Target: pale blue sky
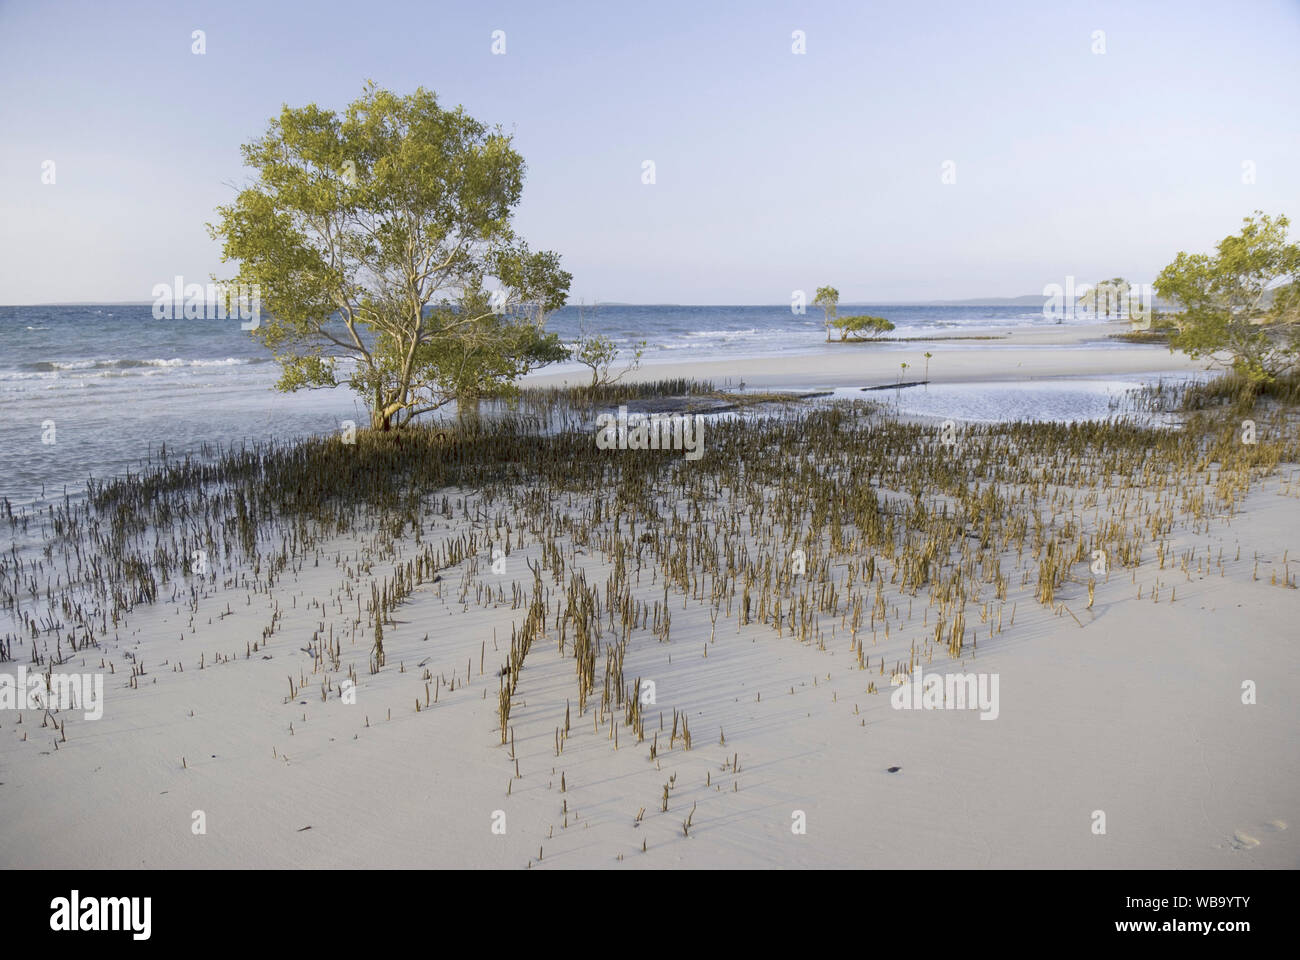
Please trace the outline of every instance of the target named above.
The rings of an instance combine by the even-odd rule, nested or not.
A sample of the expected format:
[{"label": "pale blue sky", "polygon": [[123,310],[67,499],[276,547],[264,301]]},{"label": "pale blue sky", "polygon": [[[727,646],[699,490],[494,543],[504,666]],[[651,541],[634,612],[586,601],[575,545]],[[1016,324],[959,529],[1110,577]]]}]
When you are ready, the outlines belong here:
[{"label": "pale blue sky", "polygon": [[[1048,283],[1116,275],[1146,281],[1180,249],[1206,250],[1255,209],[1300,216],[1300,0],[1140,2],[815,2],[492,3],[380,0],[361,2],[0,2],[0,303],[150,299],[153,284],[227,273],[204,226],[243,175],[237,146],[260,133],[282,103],[344,107],[368,78],[401,93],[423,85],[482,120],[512,129],[530,170],[516,224],[533,246],[558,250],[574,276],[572,299],[694,303],[785,303],[793,290],[833,282],[847,301],[1037,294]],[[190,53],[194,29],[206,31],[206,55]],[[506,31],[507,53],[492,55],[492,31]],[[791,54],[793,30],[806,32],[807,54]],[[657,183],[641,184],[642,161],[656,162]],[[40,181],[45,160],[56,161],[54,185]],[[956,184],[941,183],[942,164],[955,162]],[[1105,30],[1105,54],[1092,53],[1095,30]],[[1256,183],[1243,183],[1243,161],[1254,162]]]}]

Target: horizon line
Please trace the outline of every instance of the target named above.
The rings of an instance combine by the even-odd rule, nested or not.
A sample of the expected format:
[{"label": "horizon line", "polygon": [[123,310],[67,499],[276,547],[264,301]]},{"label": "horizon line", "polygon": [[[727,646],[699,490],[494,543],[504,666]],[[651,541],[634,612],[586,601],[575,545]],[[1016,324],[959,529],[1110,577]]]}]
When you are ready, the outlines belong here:
[{"label": "horizon line", "polygon": [[[999,306],[1024,306],[1026,302],[1050,299],[1046,294],[1025,294],[1005,297],[991,296],[952,298],[910,299],[860,299],[840,301],[839,306],[869,305],[886,306]],[[599,300],[588,304],[584,301],[566,303],[561,309],[568,307],[626,306],[633,307],[766,307],[790,309],[789,302],[724,302],[698,303],[674,301],[643,302],[614,300]],[[75,301],[46,301],[19,303],[0,303],[0,308],[32,307],[115,306],[152,306],[156,300],[79,300]]]}]

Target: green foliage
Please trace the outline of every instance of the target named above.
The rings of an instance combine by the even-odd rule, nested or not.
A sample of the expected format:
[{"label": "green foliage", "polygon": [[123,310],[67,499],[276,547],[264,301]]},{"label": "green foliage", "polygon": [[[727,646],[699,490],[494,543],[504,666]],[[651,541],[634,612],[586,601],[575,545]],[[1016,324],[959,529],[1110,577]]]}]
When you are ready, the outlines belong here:
[{"label": "green foliage", "polygon": [[824,311],[827,334],[827,342],[830,342],[830,330],[832,322],[837,314],[837,307],[840,295],[838,289],[828,285],[817,288],[813,301],[814,305],[821,306]]},{"label": "green foliage", "polygon": [[242,147],[244,160],[255,176],[232,203],[218,208],[219,222],[209,230],[223,242],[223,260],[239,262],[238,282],[257,287],[263,323],[254,333],[273,352],[283,372],[277,386],[286,391],[348,383],[368,403],[374,428],[386,430],[454,400],[469,401],[500,390],[528,370],[567,356],[557,336],[544,333],[544,318],[565,303],[570,277],[553,251],[532,252],[512,231],[509,219],[522,193],[524,162],[500,129],[490,129],[460,109],[444,110],[425,88],[401,97],[370,85],[341,115],[314,105],[282,109],[262,137]]},{"label": "green foliage", "polygon": [[846,340],[851,336],[856,340],[872,339],[895,329],[895,325],[885,318],[865,315],[854,315],[835,319],[830,322],[830,326],[840,329],[842,342]]},{"label": "green foliage", "polygon": [[1095,313],[1103,313],[1108,319],[1113,313],[1118,316],[1127,309],[1131,310],[1133,305],[1131,299],[1131,284],[1121,277],[1115,277],[1098,283],[1088,288],[1078,299],[1079,305],[1091,310]]},{"label": "green foliage", "polygon": [[1273,218],[1259,211],[1244,219],[1241,233],[1221,240],[1214,255],[1181,253],[1159,274],[1154,286],[1161,297],[1179,305],[1180,310],[1168,317],[1175,328],[1169,342],[1194,357],[1205,357],[1226,363],[1236,374],[1254,383],[1268,383],[1295,367],[1300,355],[1300,245],[1287,242],[1288,219],[1284,216]]},{"label": "green foliage", "polygon": [[618,382],[623,376],[639,367],[647,342],[643,340],[634,346],[628,365],[616,375],[612,374],[612,367],[618,356],[618,349],[613,340],[602,335],[594,335],[584,333],[570,349],[569,357],[590,368],[592,372],[591,390]]},{"label": "green foliage", "polygon": [[597,309],[594,305],[588,314],[580,304],[580,336],[567,350],[567,357],[589,367],[592,372],[592,379],[587,392],[594,397],[597,387],[608,386],[617,382],[628,373],[639,367],[647,344],[644,340],[634,344],[628,365],[616,375],[612,374],[612,367],[618,357],[619,350],[613,340],[606,336],[589,333],[587,325],[588,317],[596,317]]}]

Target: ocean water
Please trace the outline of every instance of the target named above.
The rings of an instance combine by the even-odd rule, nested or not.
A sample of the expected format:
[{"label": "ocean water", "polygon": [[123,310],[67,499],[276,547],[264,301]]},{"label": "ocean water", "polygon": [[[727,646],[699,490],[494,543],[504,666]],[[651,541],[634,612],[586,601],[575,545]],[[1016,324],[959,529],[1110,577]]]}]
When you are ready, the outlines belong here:
[{"label": "ocean water", "polygon": [[[566,340],[575,339],[583,325],[610,338],[621,349],[628,349],[645,339],[644,362],[677,362],[695,357],[719,359],[798,353],[816,353],[826,349],[822,309],[809,306],[804,315],[795,315],[789,306],[743,306],[609,305],[593,310],[570,306],[557,313],[547,325]],[[897,327],[889,336],[898,337],[997,333],[1008,329],[1051,325],[1055,322],[1044,318],[1041,309],[1018,306],[984,306],[840,305],[840,315],[859,313],[888,317]]]},{"label": "ocean water", "polygon": [[[348,389],[281,394],[272,389],[279,371],[266,350],[233,320],[155,320],[150,305],[0,306],[0,495],[16,505],[83,490],[86,477],[107,478],[135,469],[165,447],[170,456],[248,440],[284,439],[337,430],[342,420],[367,421],[362,405]],[[608,336],[624,350],[646,340],[644,365],[692,359],[722,359],[828,350],[819,308],[795,316],[788,306],[603,306],[596,309],[569,306],[552,317],[547,326],[568,342],[583,329]],[[1040,311],[1025,307],[986,307],[855,305],[850,310],[886,316],[898,326],[894,336],[978,334],[1049,324]],[[987,416],[986,402],[975,419]]]}]

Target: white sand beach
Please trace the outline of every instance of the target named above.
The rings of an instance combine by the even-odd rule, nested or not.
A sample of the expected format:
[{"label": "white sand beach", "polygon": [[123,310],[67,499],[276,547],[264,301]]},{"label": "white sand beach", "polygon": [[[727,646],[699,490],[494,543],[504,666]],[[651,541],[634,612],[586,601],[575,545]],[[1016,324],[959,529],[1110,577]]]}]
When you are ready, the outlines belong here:
[{"label": "white sand beach", "polygon": [[[583,540],[459,489],[427,490],[419,530],[392,540],[372,523],[292,555],[275,580],[219,562],[202,586],[138,606],[54,670],[104,673],[103,718],[60,709],[55,730],[42,710],[0,710],[1,866],[32,867],[860,867],[1275,868],[1300,866],[1300,789],[1294,750],[1300,670],[1292,651],[1300,595],[1289,584],[1300,543],[1300,467],[1259,467],[1228,510],[1214,502],[1225,472],[1206,463],[1197,486],[1168,487],[1147,469],[1143,488],[1083,481],[1071,497],[1080,530],[1147,524],[1134,505],[1154,501],[1168,525],[1146,539],[1140,564],[1107,568],[1087,601],[1088,560],[1076,564],[1048,605],[1034,598],[1038,561],[1006,541],[991,552],[1008,576],[1005,603],[988,592],[964,610],[970,634],[958,659],[929,643],[939,605],[895,581],[902,560],[878,558],[885,629],[849,629],[847,603],[813,615],[815,633],[742,618],[729,600],[714,626],[703,560],[694,560],[685,590],[650,555],[614,559],[610,529]],[[1194,369],[1164,348],[1101,346],[1053,352],[1051,336],[1024,333],[992,346],[929,344],[932,382]],[[621,676],[654,684],[654,702],[642,704],[642,740],[626,722],[626,705],[601,707],[601,675],[623,628],[603,609],[593,698],[580,713],[575,692],[574,622],[562,616],[566,589],[579,573],[603,600],[620,563],[648,621],[628,633]],[[898,354],[847,345],[840,355],[644,368],[637,377],[741,378],[754,387],[853,385],[897,377]],[[996,718],[972,709],[894,709],[891,682],[897,667],[998,676]],[[384,667],[367,670],[373,638],[362,603],[426,547],[439,557],[438,580],[415,584],[383,628]],[[503,746],[498,699],[513,633],[523,630],[535,579],[529,563],[539,566],[547,618],[519,673]],[[853,595],[853,571],[868,555],[830,551],[824,580]],[[687,503],[671,504],[658,533],[715,529]],[[558,513],[591,522],[593,502],[553,490]],[[0,671],[13,672],[32,651],[27,642]],[[690,748],[673,731],[676,710],[689,726]],[[355,676],[355,704],[340,691]],[[447,561],[457,543],[469,556]]]},{"label": "white sand beach", "polygon": [[[647,364],[627,375],[629,382],[684,377],[721,383],[728,378],[758,389],[821,389],[837,387],[893,384],[900,376],[900,362],[908,362],[905,380],[920,380],[925,369],[931,383],[954,383],[1056,377],[1110,376],[1203,370],[1206,366],[1162,345],[1125,344],[1109,338],[1132,329],[1127,323],[1103,322],[1044,328],[1009,328],[995,340],[952,338],[827,344],[822,352],[728,360],[695,359]],[[590,380],[590,373],[537,373],[522,382],[535,386],[580,385]],[[927,369],[924,353],[933,353]]]}]

